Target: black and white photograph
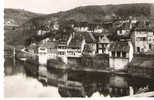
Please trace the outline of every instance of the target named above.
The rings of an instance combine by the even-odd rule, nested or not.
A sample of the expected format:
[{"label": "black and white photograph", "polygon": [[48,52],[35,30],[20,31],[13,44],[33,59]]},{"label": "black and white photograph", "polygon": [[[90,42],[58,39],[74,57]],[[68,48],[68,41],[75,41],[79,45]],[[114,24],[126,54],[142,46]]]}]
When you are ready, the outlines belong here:
[{"label": "black and white photograph", "polygon": [[154,0],[4,0],[4,27],[4,57],[3,55],[4,63],[4,87],[3,91],[4,97],[9,99],[14,98],[84,98],[140,98],[147,97],[154,98]]}]

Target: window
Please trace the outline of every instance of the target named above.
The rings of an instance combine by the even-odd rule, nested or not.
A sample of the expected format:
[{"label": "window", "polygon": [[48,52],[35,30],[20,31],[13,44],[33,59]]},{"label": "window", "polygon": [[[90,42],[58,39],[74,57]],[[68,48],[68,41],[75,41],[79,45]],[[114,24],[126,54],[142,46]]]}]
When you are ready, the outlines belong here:
[{"label": "window", "polygon": [[142,41],[146,41],[148,39],[146,37],[142,37],[141,39]]},{"label": "window", "polygon": [[64,52],[59,52],[59,55],[64,55],[66,53]]},{"label": "window", "polygon": [[120,57],[120,52],[117,52],[117,57]]},{"label": "window", "polygon": [[137,52],[140,52],[140,47],[137,47]]},{"label": "window", "polygon": [[112,57],[115,57],[115,52],[112,52]]},{"label": "window", "polygon": [[152,49],[152,45],[150,43],[149,45],[149,49]]},{"label": "window", "polygon": [[140,41],[141,39],[138,37],[136,37],[136,41]]},{"label": "window", "polygon": [[126,57],[126,52],[122,52],[122,57]]}]

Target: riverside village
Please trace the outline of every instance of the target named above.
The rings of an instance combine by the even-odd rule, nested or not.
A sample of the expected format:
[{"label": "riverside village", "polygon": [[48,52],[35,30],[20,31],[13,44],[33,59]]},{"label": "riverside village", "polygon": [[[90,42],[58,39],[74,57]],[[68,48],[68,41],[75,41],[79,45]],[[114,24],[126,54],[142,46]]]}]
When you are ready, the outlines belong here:
[{"label": "riverside village", "polygon": [[[16,67],[18,62],[24,66],[25,72],[30,76],[37,79],[46,87],[50,86],[54,86],[58,88],[59,94],[63,97],[90,97],[96,95],[100,95],[113,97],[130,96],[139,96],[137,97],[146,96],[154,97],[154,20],[129,16],[130,17],[118,17],[114,16],[106,16],[107,18],[103,22],[81,21],[70,20],[60,21],[57,19],[51,20],[49,19],[39,26],[31,26],[28,24],[24,24],[24,28],[35,30],[35,36],[27,39],[24,46],[13,46],[5,45],[5,57],[12,55],[13,59],[12,63],[14,63]],[[4,23],[5,27],[5,30],[20,30],[20,27],[16,25],[9,21]],[[11,69],[6,66],[5,71],[9,73],[13,72],[15,67]]]}]

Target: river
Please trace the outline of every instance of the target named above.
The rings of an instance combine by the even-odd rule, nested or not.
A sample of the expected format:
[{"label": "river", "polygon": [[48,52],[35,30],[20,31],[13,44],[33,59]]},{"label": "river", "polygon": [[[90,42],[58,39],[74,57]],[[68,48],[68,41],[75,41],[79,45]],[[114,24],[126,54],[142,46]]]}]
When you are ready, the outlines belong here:
[{"label": "river", "polygon": [[[143,78],[133,77],[125,75],[120,75],[101,73],[78,71],[69,71],[54,69],[49,69],[45,66],[35,65],[29,63],[18,61],[14,59],[10,58],[5,58],[4,69],[5,76],[4,79],[4,91],[5,97],[10,98],[20,98],[20,97],[24,98],[31,97],[29,98],[44,97],[52,97],[56,98],[67,97],[118,97],[127,96],[142,92],[143,91],[153,91],[154,89],[154,80],[151,80]],[[62,81],[64,81],[69,84],[69,82],[73,83],[73,85],[69,86],[64,85]],[[60,86],[65,86],[63,87]]]}]

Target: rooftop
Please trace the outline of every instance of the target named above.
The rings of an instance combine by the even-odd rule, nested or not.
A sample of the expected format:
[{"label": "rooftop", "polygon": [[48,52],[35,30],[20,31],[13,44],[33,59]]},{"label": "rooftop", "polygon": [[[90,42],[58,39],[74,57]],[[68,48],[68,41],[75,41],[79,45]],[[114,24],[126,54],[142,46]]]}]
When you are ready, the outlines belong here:
[{"label": "rooftop", "polygon": [[40,43],[39,46],[40,47],[44,47],[54,49],[56,48],[56,43],[48,41],[49,42],[44,43]]},{"label": "rooftop", "polygon": [[93,33],[88,32],[84,32],[83,35],[87,43],[91,43],[96,42],[96,40],[93,34]]},{"label": "rooftop", "polygon": [[79,48],[81,47],[82,42],[83,38],[82,34],[78,33],[74,34],[74,35],[68,47]]},{"label": "rooftop", "polygon": [[139,22],[138,22],[135,28],[136,31],[154,31],[153,27],[153,23],[152,23],[148,21],[141,21]]},{"label": "rooftop", "polygon": [[110,46],[109,51],[122,51],[129,52],[130,47],[129,46],[127,42],[113,42]]}]

